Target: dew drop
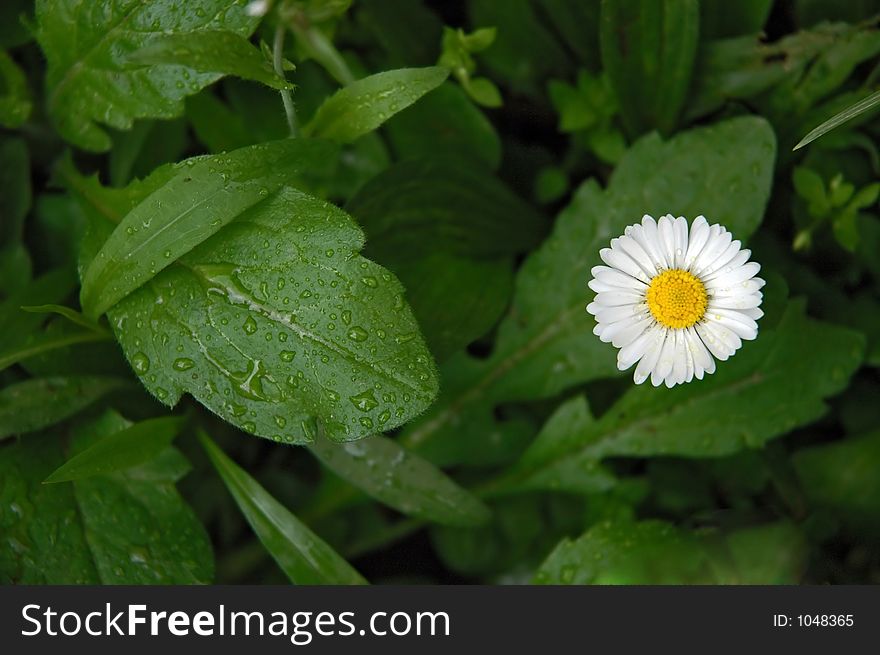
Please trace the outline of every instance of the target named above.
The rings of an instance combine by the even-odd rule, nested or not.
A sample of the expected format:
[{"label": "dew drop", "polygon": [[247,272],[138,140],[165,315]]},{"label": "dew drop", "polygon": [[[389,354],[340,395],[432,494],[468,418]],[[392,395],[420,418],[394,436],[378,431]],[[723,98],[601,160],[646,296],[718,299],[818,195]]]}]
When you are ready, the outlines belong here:
[{"label": "dew drop", "polygon": [[284,428],[286,425],[286,420],[284,417],[280,416],[275,416],[275,420],[276,426],[277,424],[279,428]]},{"label": "dew drop", "polygon": [[371,276],[365,276],[361,278],[361,282],[366,286],[371,288],[375,288],[378,286],[378,282],[375,277]]},{"label": "dew drop", "polygon": [[357,409],[363,412],[367,412],[378,406],[378,401],[376,400],[372,389],[367,389],[367,390],[359,394],[350,397],[349,399]]},{"label": "dew drop", "polygon": [[285,350],[280,353],[280,357],[282,361],[287,362],[291,362],[294,358],[296,353],[293,351]]},{"label": "dew drop", "polygon": [[360,342],[367,340],[368,336],[367,331],[363,328],[359,326],[353,326],[348,330],[347,335],[349,338],[355,341]]},{"label": "dew drop", "polygon": [[138,352],[133,355],[131,362],[134,369],[138,374],[143,374],[149,371],[150,367],[150,360],[147,355],[142,352]]},{"label": "dew drop", "polygon": [[243,330],[249,335],[253,335],[257,330],[257,326],[252,316],[248,316],[243,325]]},{"label": "dew drop", "polygon": [[172,364],[172,368],[177,371],[185,371],[193,368],[195,364],[193,360],[188,358],[176,358]]}]

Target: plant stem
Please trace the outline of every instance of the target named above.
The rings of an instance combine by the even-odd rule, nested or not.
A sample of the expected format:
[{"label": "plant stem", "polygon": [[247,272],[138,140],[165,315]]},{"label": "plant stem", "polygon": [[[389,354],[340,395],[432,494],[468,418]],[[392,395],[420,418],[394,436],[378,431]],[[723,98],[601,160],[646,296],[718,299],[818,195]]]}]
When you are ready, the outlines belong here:
[{"label": "plant stem", "polygon": [[[273,47],[273,62],[275,71],[279,76],[284,77],[283,62],[283,46],[287,28],[284,24],[279,23],[278,27],[276,28]],[[289,88],[280,90],[291,138],[296,137],[298,133],[295,108]]]}]

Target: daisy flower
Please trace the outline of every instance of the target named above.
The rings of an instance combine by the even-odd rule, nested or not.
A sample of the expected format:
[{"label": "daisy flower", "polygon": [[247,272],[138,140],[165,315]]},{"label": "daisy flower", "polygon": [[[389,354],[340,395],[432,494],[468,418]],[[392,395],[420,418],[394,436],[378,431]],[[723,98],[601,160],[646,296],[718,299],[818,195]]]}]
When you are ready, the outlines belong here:
[{"label": "daisy flower", "polygon": [[763,280],[756,277],[761,265],[748,261],[751,253],[720,224],[709,225],[704,216],[698,216],[689,228],[685,218],[668,215],[657,220],[646,214],[641,223],[628,226],[622,236],[611,240],[610,247],[600,250],[600,257],[608,266],[594,266],[589,287],[598,294],[586,310],[596,318],[595,335],[619,348],[617,364],[621,371],[637,364],[633,380],[639,385],[650,377],[652,385],[670,387],[715,372],[715,360],[725,361],[739,349],[743,340],[755,340],[758,330],[756,320],[763,316],[761,308]]}]

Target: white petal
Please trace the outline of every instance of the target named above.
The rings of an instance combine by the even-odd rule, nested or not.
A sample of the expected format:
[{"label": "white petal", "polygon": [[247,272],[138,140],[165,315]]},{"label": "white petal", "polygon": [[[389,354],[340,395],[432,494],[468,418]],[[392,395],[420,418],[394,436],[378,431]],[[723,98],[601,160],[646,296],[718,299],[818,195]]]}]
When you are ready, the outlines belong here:
[{"label": "white petal", "polygon": [[749,251],[742,251],[740,241],[734,239],[728,246],[715,260],[712,264],[702,271],[701,278],[704,282],[713,279],[726,268],[735,268],[748,261]]},{"label": "white petal", "polygon": [[659,358],[666,340],[670,331],[657,325],[655,329],[651,329],[651,339],[644,355],[640,360],[634,374],[633,379],[636,384],[641,384],[646,381],[653,371]]},{"label": "white petal", "polygon": [[698,256],[691,269],[695,275],[701,275],[703,271],[711,267],[720,255],[727,249],[730,244],[732,239],[732,235],[722,227],[714,224],[712,227],[713,234],[710,238],[706,246]]},{"label": "white petal", "polygon": [[[723,311],[733,314],[739,314],[733,310],[720,310],[720,309],[708,314],[712,323],[719,324],[725,327],[742,339],[749,340],[755,339],[757,335],[757,324],[743,315],[743,321],[737,320],[730,315],[720,313]],[[751,324],[744,322],[749,320]]]},{"label": "white petal", "polygon": [[685,256],[688,246],[688,221],[683,217],[679,217],[674,220],[673,227],[675,235],[675,256],[674,267],[680,269],[685,267]]},{"label": "white petal", "polygon": [[702,379],[703,372],[713,373],[715,369],[715,361],[693,326],[685,330],[688,348],[694,360],[695,373],[699,379]]},{"label": "white petal", "polygon": [[655,325],[645,330],[640,336],[619,350],[617,358],[617,365],[619,370],[626,370],[645,355],[652,343],[656,341],[658,337],[657,332],[660,328]]},{"label": "white petal", "polygon": [[600,250],[600,256],[603,261],[611,267],[623,272],[632,277],[645,283],[648,283],[650,279],[638,264],[631,258],[622,251],[609,248],[604,248]]},{"label": "white petal", "polygon": [[658,232],[660,240],[659,242],[668,263],[668,268],[675,268],[675,243],[674,220],[671,215],[665,215],[660,218],[658,222]]},{"label": "white petal", "polygon": [[691,270],[694,263],[698,255],[705,246],[708,241],[710,234],[710,228],[705,218],[701,215],[696,218],[691,227],[684,264],[687,270]]},{"label": "white petal", "polygon": [[742,283],[755,277],[760,270],[760,265],[756,262],[748,262],[738,267],[720,272],[714,276],[704,280],[704,284],[707,289],[730,289],[736,285],[741,285]]},{"label": "white petal", "polygon": [[640,320],[627,319],[632,323],[623,329],[619,330],[612,338],[612,345],[618,348],[622,348],[632,342],[646,330],[653,322],[653,318],[645,318]]},{"label": "white petal", "polygon": [[687,375],[688,367],[687,363],[688,357],[685,342],[684,330],[675,330],[675,339],[674,354],[672,374],[673,384],[679,384],[685,382]]},{"label": "white petal", "polygon": [[709,306],[709,312],[714,308],[723,308],[741,310],[749,309],[760,306],[762,299],[760,292],[752,294],[713,296],[710,301]]},{"label": "white petal", "polygon": [[642,224],[644,240],[647,245],[652,248],[652,253],[656,258],[656,265],[658,269],[667,269],[671,267],[671,263],[667,257],[666,250],[662,243],[657,223],[649,216],[644,216]]},{"label": "white petal", "polygon": [[672,371],[675,348],[675,338],[674,336],[675,330],[670,330],[665,341],[658,360],[651,375],[651,381],[654,386],[658,386],[670,375]]},{"label": "white petal", "polygon": [[644,294],[638,294],[634,292],[618,291],[607,291],[598,293],[594,300],[594,304],[598,306],[611,307],[632,304],[638,304],[644,302],[645,298]]},{"label": "white petal", "polygon": [[715,322],[701,323],[696,326],[697,331],[706,346],[715,358],[719,360],[724,361],[730,357],[741,345],[741,340],[735,334],[725,327]]},{"label": "white petal", "polygon": [[592,274],[594,278],[606,284],[624,289],[642,290],[646,289],[646,284],[616,269],[602,266],[597,266],[592,268]]},{"label": "white petal", "polygon": [[754,320],[758,320],[764,316],[764,312],[758,307],[742,310],[738,310],[740,314],[742,314]]},{"label": "white petal", "polygon": [[625,253],[638,264],[649,278],[652,278],[658,274],[657,269],[649,253],[631,236],[626,234],[616,239],[612,239],[611,243],[614,250],[621,250]]},{"label": "white petal", "polygon": [[644,317],[644,312],[639,305],[622,305],[615,307],[599,307],[596,312],[591,311],[596,318],[601,323],[611,323],[625,319],[629,319],[633,320]]}]

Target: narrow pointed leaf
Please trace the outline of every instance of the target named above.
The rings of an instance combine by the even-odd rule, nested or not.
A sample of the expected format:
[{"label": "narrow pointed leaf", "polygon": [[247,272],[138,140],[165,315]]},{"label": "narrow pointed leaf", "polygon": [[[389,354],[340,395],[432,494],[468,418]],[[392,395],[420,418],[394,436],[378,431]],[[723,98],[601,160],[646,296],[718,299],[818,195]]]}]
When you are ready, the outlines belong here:
[{"label": "narrow pointed leaf", "polygon": [[345,444],[335,444],[325,439],[317,439],[309,448],[323,464],[347,481],[376,499],[405,514],[441,524],[457,526],[479,525],[489,519],[489,510],[480,500],[454,482],[439,469],[415,454],[408,452],[393,440],[382,436],[376,436]]},{"label": "narrow pointed leaf", "polygon": [[55,483],[86,478],[126,469],[149,462],[155,458],[170,445],[184,423],[184,419],[177,417],[161,417],[140,422],[104,437],[86,449],[72,457],[45,479],[44,483]]},{"label": "narrow pointed leaf", "polygon": [[247,520],[262,543],[291,581],[297,584],[367,584],[362,576],[329,546],[275,499],[258,483],[230,459],[205,435],[200,434],[200,440],[212,462]]},{"label": "narrow pointed leaf", "polygon": [[374,130],[396,113],[410,106],[425,94],[442,84],[449,75],[449,70],[443,67],[426,67],[422,68],[399,69],[375,74],[351,84],[338,91],[320,106],[312,120],[303,130],[304,134],[345,143],[351,142]]},{"label": "narrow pointed leaf", "polygon": [[862,114],[875,108],[880,102],[880,91],[876,91],[867,97],[853,104],[816,127],[807,134],[792,150],[796,150],[805,146],[827,133]]},{"label": "narrow pointed leaf", "polygon": [[85,315],[96,318],[163,269],[236,218],[246,209],[266,198],[294,176],[329,155],[326,145],[319,142],[291,139],[246,147],[228,154],[193,158],[172,167],[173,175],[163,170],[164,182],[123,218],[86,271],[83,281],[81,300]]}]

